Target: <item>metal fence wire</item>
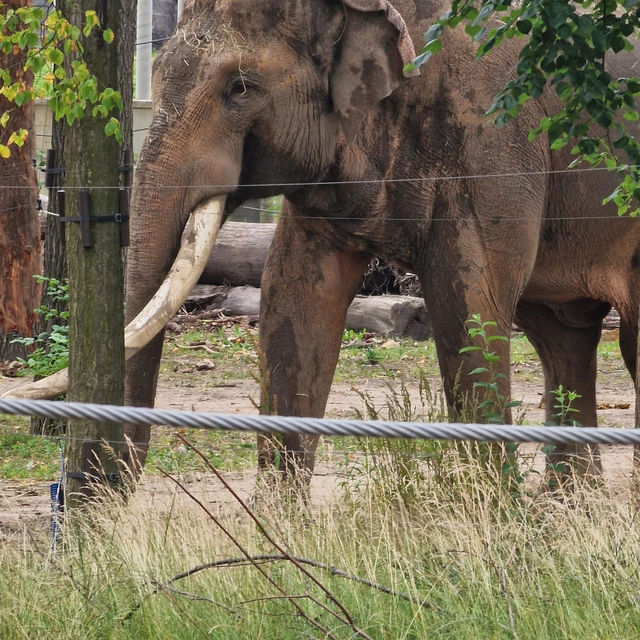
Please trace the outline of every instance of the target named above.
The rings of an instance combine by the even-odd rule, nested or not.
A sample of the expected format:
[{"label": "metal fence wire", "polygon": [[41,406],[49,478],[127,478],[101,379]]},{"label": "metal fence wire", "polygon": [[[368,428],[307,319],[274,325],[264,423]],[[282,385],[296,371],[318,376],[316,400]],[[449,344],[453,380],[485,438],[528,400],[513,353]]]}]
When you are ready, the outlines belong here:
[{"label": "metal fence wire", "polygon": [[132,424],[161,425],[229,431],[317,435],[375,437],[438,440],[460,440],[482,442],[516,442],[520,443],[640,445],[640,430],[632,429],[558,426],[522,426],[454,423],[431,423],[337,419],[209,413],[71,402],[61,402],[0,398],[0,413],[15,415],[71,419],[85,419],[103,422],[119,422]]}]

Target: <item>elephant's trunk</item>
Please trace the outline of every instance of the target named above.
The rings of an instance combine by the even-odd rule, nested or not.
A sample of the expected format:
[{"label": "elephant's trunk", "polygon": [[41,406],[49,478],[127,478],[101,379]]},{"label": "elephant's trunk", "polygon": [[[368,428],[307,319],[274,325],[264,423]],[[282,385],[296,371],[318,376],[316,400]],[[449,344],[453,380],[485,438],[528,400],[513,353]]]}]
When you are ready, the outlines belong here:
[{"label": "elephant's trunk", "polygon": [[225,196],[216,196],[197,206],[191,214],[182,234],[181,247],[172,266],[158,290],[146,305],[127,326],[125,330],[125,347],[127,359],[136,353],[161,331],[181,306],[197,282],[207,262],[223,220]]},{"label": "elephant's trunk", "polygon": [[[125,353],[127,360],[146,345],[160,332],[182,304],[202,273],[214,244],[223,219],[226,196],[217,196],[200,203],[192,212],[183,231],[180,248],[172,266],[158,290],[144,307],[125,328]],[[53,398],[66,392],[68,387],[68,373],[66,369],[34,383],[26,383],[2,395],[17,397],[38,399]]]}]

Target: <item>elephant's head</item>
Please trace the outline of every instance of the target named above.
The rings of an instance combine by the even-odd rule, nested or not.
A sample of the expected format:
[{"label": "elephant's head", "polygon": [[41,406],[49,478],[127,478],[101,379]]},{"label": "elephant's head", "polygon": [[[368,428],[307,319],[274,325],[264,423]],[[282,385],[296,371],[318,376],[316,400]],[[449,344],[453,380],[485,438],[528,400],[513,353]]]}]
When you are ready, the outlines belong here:
[{"label": "elephant's head", "polygon": [[[414,50],[403,19],[388,0],[197,0],[186,7],[176,33],[156,57],[153,76],[154,118],[137,172],[133,206],[132,243],[129,253],[127,311],[129,319],[136,315],[160,286],[178,249],[178,240],[191,211],[212,199],[222,200],[228,213],[246,199],[290,192],[299,184],[320,181],[333,164],[338,142],[356,135],[366,115],[403,80],[403,67],[413,58]],[[152,402],[155,372],[160,346],[160,339],[133,360],[129,400],[137,404]],[[175,298],[179,305],[192,283],[191,279]]]},{"label": "elephant's head", "polygon": [[321,181],[333,165],[337,146],[355,137],[366,116],[404,79],[403,67],[414,58],[414,49],[403,19],[388,0],[194,0],[186,6],[175,35],[163,47],[153,65],[153,122],[137,169],[134,188],[127,279],[127,356],[131,356],[149,342],[129,363],[127,400],[134,404],[152,404],[164,325],[180,306],[201,273],[223,217],[245,199],[295,191],[297,184]]},{"label": "elephant's head", "polygon": [[231,197],[227,209],[247,198],[283,191],[281,187],[253,187],[240,185],[285,184],[320,180],[334,160],[336,142],[341,131],[349,138],[355,135],[366,113],[392,92],[403,77],[403,66],[413,58],[413,47],[402,18],[387,0],[197,0],[186,8],[177,32],[155,59],[153,83],[154,119],[139,168],[136,210],[141,211],[148,207],[143,189],[159,185],[178,185],[187,187],[159,200],[158,214],[164,221],[181,228],[193,206],[209,197],[223,195]]}]

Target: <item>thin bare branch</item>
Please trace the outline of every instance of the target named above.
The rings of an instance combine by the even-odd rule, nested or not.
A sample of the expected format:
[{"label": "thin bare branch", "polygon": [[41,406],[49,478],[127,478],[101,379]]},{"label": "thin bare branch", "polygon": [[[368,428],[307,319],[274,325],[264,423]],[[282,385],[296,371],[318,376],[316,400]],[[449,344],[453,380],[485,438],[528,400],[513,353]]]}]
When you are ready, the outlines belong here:
[{"label": "thin bare branch", "polygon": [[222,475],[211,463],[203,453],[183,436],[178,433],[177,436],[186,446],[190,448],[204,461],[206,465],[254,522],[264,537],[272,546],[289,560],[298,570],[312,581],[339,609],[355,633],[359,636],[368,640],[372,640],[370,636],[358,628],[355,622],[347,609],[328,588],[290,554],[268,532],[260,520],[244,501],[230,485]]},{"label": "thin bare branch", "polygon": [[244,566],[248,564],[281,561],[287,561],[291,558],[295,559],[298,563],[318,568],[338,577],[342,577],[387,594],[430,609],[432,605],[423,600],[401,592],[396,591],[386,586],[351,574],[338,567],[303,557],[277,554],[264,554],[251,557],[251,561],[245,558],[228,558],[203,564],[176,575],[165,582],[170,584],[206,569],[221,568],[236,566]]},{"label": "thin bare branch", "polygon": [[[223,532],[247,559],[251,562],[251,556],[245,548],[210,510],[209,508],[182,483],[176,478],[160,467],[159,471],[166,477],[171,480],[190,498],[194,501]],[[336,636],[332,633],[319,622],[307,615],[305,611],[301,608],[295,600],[289,600],[292,605],[297,611],[301,617],[305,619],[332,640],[337,640]],[[255,569],[276,589],[284,596],[288,596],[285,590],[257,563],[252,563]],[[136,610],[132,610],[124,619],[128,619]],[[340,619],[337,613],[333,612],[334,616]],[[189,446],[193,448],[192,445],[185,440]],[[348,624],[345,620],[341,620],[344,624]]]},{"label": "thin bare branch", "polygon": [[168,584],[166,583],[161,583],[157,581],[152,581],[157,588],[156,594],[160,591],[169,591],[174,594],[182,596],[195,601],[202,601],[210,603],[227,611],[239,617],[241,617],[239,613],[233,609],[225,605],[206,596],[203,596],[199,594],[194,594],[176,589]]}]

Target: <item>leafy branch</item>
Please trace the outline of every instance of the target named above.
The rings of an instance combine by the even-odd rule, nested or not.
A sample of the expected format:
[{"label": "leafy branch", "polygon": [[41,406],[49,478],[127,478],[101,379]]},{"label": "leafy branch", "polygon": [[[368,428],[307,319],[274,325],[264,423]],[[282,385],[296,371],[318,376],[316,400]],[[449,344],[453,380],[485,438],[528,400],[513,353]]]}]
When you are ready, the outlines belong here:
[{"label": "leafy branch", "polygon": [[[47,99],[56,120],[65,119],[69,125],[82,118],[90,105],[93,117],[106,118],[105,131],[106,136],[114,136],[118,142],[122,141],[121,127],[116,115],[120,112],[122,105],[120,93],[109,87],[100,87],[96,76],[92,74],[83,57],[82,39],[88,37],[97,29],[102,29],[96,11],[86,11],[82,28],[72,25],[50,1],[46,7],[31,7],[9,8],[0,1],[0,52],[7,60],[14,56],[18,62],[0,68],[0,95],[9,103],[18,108],[31,101],[38,99]],[[9,158],[11,144],[21,148],[29,133],[24,129],[9,131],[8,127],[13,109],[9,107],[0,116],[0,157]],[[107,44],[114,42],[114,32],[105,28],[101,34]]]},{"label": "leafy branch", "polygon": [[452,0],[451,10],[442,15],[426,32],[424,47],[409,68],[414,69],[426,63],[430,57],[442,49],[441,36],[446,28],[453,28],[463,23],[466,32],[478,46],[476,57],[482,58],[505,39],[526,38],[515,69],[517,76],[506,84],[486,113],[494,117],[496,126],[502,127],[518,115],[523,104],[532,98],[539,98],[547,85],[551,85],[562,105],[557,113],[543,118],[530,133],[531,140],[546,131],[554,150],[573,144],[571,151],[576,157],[572,166],[584,160],[593,166],[602,165],[625,174],[620,185],[604,202],[614,201],[620,214],[639,215],[640,209],[633,207],[633,201],[640,201],[640,144],[628,130],[627,123],[639,120],[636,100],[640,94],[640,82],[637,77],[612,77],[604,64],[607,54],[633,50],[632,39],[640,28],[640,4],[635,0]]}]

